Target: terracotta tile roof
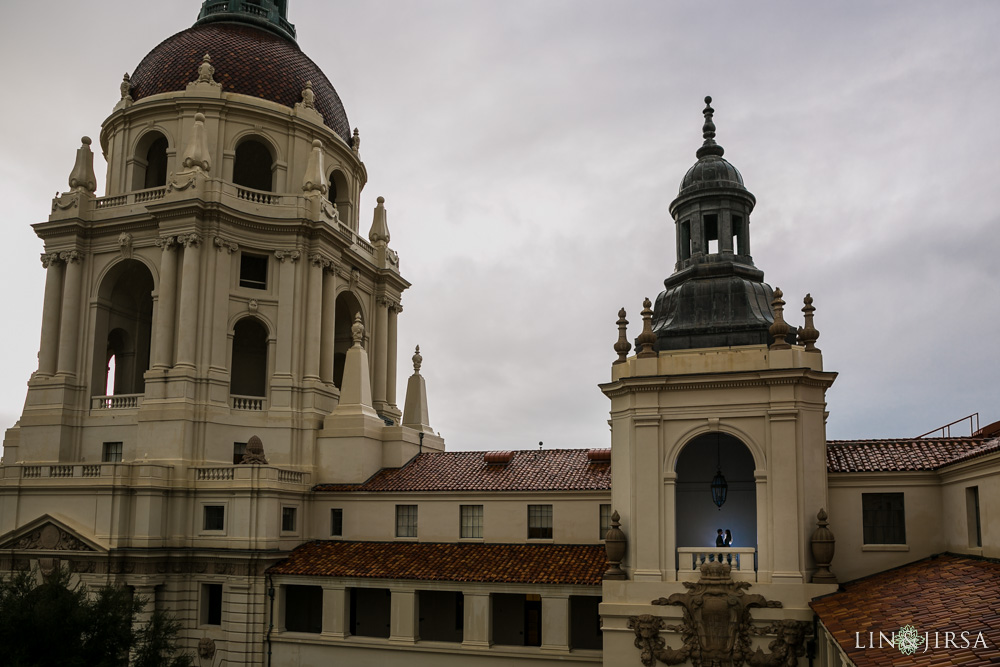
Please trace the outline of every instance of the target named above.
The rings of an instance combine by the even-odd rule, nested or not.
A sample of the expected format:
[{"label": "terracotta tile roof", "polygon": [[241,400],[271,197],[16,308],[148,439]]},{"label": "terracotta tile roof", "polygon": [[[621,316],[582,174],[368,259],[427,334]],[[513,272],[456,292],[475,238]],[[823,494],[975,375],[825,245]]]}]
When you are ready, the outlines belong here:
[{"label": "terracotta tile roof", "polygon": [[[851,660],[859,667],[879,665],[906,665],[910,667],[957,665],[975,666],[1000,664],[1000,563],[964,556],[944,554],[842,585],[840,592],[814,600],[810,605]],[[930,645],[926,653],[921,646],[913,656],[904,655],[898,650],[885,645],[881,648],[856,648],[858,639],[855,633],[861,633],[861,645],[868,646],[868,632],[873,632],[876,643],[880,631],[889,636],[905,625],[913,625],[920,634],[929,633]],[[970,632],[970,648],[944,648],[945,632],[961,633]],[[980,630],[988,648],[972,646]],[[938,632],[938,649],[933,647]]]},{"label": "terracotta tile roof", "polygon": [[586,449],[541,450],[514,451],[509,463],[487,463],[485,459],[489,452],[449,452],[420,454],[401,468],[383,469],[363,484],[351,485],[319,484],[314,490],[321,492],[343,492],[348,491],[381,492],[454,491],[495,491],[610,490],[610,461],[590,461]]},{"label": "terracotta tile roof", "polygon": [[1000,438],[963,437],[959,438],[932,438],[877,440],[827,441],[827,470],[832,473],[926,471],[933,471],[949,465],[994,452],[1000,451]]},{"label": "terracotta tile roof", "polygon": [[210,53],[215,71],[214,77],[226,91],[257,97],[291,107],[301,100],[301,93],[307,81],[311,81],[315,95],[315,105],[327,125],[350,145],[352,133],[342,102],[329,80],[316,64],[302,52],[296,44],[271,32],[251,26],[225,23],[212,23],[195,26],[170,37],[156,47],[139,63],[131,77],[132,95],[135,100],[161,93],[185,90],[187,84],[198,78],[198,68],[205,53]]},{"label": "terracotta tile roof", "polygon": [[468,582],[578,585],[600,585],[606,566],[605,548],[600,545],[422,543],[316,541],[297,547],[288,557],[268,570],[272,574]]}]

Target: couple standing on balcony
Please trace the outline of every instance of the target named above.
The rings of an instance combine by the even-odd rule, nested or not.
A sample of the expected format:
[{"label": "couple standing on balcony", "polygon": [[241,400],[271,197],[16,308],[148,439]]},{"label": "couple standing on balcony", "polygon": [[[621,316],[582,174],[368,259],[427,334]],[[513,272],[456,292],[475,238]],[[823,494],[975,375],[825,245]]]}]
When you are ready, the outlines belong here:
[{"label": "couple standing on balcony", "polygon": [[[716,547],[732,547],[732,534],[730,530],[726,529],[723,535],[723,529],[717,529]],[[723,554],[719,553],[717,557],[720,563],[724,561]],[[732,555],[728,553],[725,560],[731,563],[732,561]]]}]

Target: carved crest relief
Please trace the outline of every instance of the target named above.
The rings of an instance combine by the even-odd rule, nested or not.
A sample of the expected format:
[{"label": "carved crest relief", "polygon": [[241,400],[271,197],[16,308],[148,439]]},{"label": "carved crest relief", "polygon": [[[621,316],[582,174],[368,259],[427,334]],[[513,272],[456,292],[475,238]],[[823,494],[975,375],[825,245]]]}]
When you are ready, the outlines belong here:
[{"label": "carved crest relief", "polygon": [[52,523],[47,523],[22,536],[5,548],[21,550],[76,551],[96,551],[79,539]]}]

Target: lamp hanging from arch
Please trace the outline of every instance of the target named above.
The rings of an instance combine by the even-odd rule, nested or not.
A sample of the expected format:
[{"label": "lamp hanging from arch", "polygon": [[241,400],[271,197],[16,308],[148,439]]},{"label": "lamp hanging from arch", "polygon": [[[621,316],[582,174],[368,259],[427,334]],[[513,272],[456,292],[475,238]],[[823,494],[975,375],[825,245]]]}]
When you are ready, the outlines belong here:
[{"label": "lamp hanging from arch", "polygon": [[716,434],[717,448],[717,473],[713,478],[711,484],[711,491],[713,501],[720,511],[722,506],[726,500],[728,489],[728,485],[724,476],[721,471],[721,446],[719,433]]}]

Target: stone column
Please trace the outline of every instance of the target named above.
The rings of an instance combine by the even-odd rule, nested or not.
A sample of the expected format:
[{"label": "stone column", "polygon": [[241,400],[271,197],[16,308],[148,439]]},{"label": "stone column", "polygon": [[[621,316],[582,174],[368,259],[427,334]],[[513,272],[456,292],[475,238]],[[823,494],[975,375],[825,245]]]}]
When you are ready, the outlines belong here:
[{"label": "stone column", "polygon": [[720,211],[719,224],[719,252],[733,253],[732,212],[727,209]]},{"label": "stone column", "polygon": [[387,332],[388,326],[388,307],[389,303],[385,297],[376,297],[374,360],[373,402],[376,409],[383,409],[386,401],[387,346],[388,340]]},{"label": "stone column", "polygon": [[[663,522],[664,564],[663,581],[676,581],[678,568],[677,559],[676,526],[676,514],[675,510],[677,501],[676,494],[677,472],[670,471],[663,473],[663,497],[662,502]],[[686,546],[699,546],[697,545],[682,545]]]},{"label": "stone column", "polygon": [[342,639],[350,635],[350,609],[349,604],[350,600],[347,589],[340,587],[333,587],[329,588],[323,588],[322,634],[330,637]]},{"label": "stone column", "polygon": [[57,368],[57,374],[75,376],[77,371],[77,356],[78,342],[81,336],[80,327],[80,291],[82,280],[82,263],[83,255],[75,250],[60,253],[59,257],[66,265],[60,323],[59,346]]},{"label": "stone column", "polygon": [[275,369],[275,375],[291,377],[292,341],[294,302],[295,264],[300,257],[300,252],[296,250],[277,250],[274,254],[280,263],[278,279],[278,314]]},{"label": "stone column", "polygon": [[306,316],[305,329],[304,370],[303,377],[316,380],[320,379],[320,354],[323,299],[323,278],[324,268],[329,266],[329,261],[317,253],[312,253],[309,257]]},{"label": "stone column", "polygon": [[239,251],[238,244],[228,239],[217,236],[213,240],[218,254],[215,266],[215,275],[213,288],[215,295],[215,301],[212,310],[211,347],[210,366],[218,370],[225,370],[228,366],[230,361],[226,358],[227,348],[227,329],[228,323],[232,254]]},{"label": "stone column", "polygon": [[392,590],[391,596],[390,634],[389,642],[413,643],[419,639],[419,623],[418,600],[416,591],[402,591]]},{"label": "stone column", "polygon": [[542,595],[542,623],[541,650],[548,651],[569,652],[569,596],[550,596]]},{"label": "stone column", "polygon": [[[634,416],[633,421],[635,437],[635,466],[634,485],[636,489],[642,489],[646,495],[632,500],[633,505],[628,535],[629,554],[634,557],[630,562],[634,581],[662,581],[663,575],[661,568],[661,521],[658,495],[663,483],[659,447],[660,416]],[[668,554],[664,568],[676,570],[675,559]],[[644,505],[640,511],[636,504]]]},{"label": "stone column", "polygon": [[491,639],[491,601],[489,592],[481,593],[465,593],[463,598],[464,608],[464,625],[462,646],[472,648],[489,648]]},{"label": "stone column", "polygon": [[155,329],[155,342],[152,367],[168,368],[173,366],[173,357],[175,322],[177,265],[176,240],[174,236],[166,236],[158,239],[155,244],[161,248],[160,284],[158,288],[157,311],[157,319]]},{"label": "stone column", "polygon": [[178,311],[178,345],[176,365],[193,368],[195,364],[199,299],[199,286],[200,256],[199,248],[201,241],[200,235],[193,233],[178,238],[179,242],[184,245],[180,301]]},{"label": "stone column", "polygon": [[336,265],[332,265],[324,272],[320,356],[320,378],[324,383],[333,384],[333,371],[335,339],[335,315],[337,282]]},{"label": "stone column", "polygon": [[56,371],[59,348],[59,339],[61,300],[61,295],[63,288],[64,265],[56,253],[42,255],[42,263],[46,270],[46,279],[44,296],[38,371],[39,375],[52,376]]},{"label": "stone column", "polygon": [[392,303],[388,309],[387,355],[386,398],[387,403],[393,407],[397,407],[396,402],[397,368],[397,320],[398,314],[402,312],[402,306],[398,303]]}]

